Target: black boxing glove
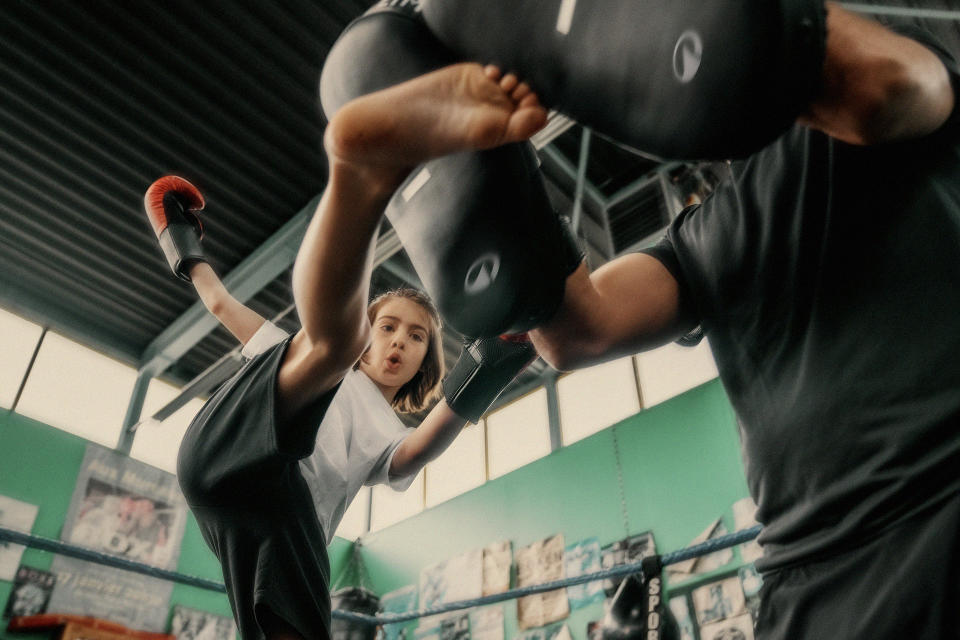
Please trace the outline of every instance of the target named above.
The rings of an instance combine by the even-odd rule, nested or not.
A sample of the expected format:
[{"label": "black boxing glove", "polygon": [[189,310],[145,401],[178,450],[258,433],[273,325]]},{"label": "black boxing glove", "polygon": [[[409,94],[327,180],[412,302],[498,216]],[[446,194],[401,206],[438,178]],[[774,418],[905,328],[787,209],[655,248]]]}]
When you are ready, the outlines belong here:
[{"label": "black boxing glove", "polygon": [[478,339],[465,343],[459,359],[443,381],[443,393],[448,405],[458,415],[476,424],[504,389],[537,357],[537,353],[526,334]]}]

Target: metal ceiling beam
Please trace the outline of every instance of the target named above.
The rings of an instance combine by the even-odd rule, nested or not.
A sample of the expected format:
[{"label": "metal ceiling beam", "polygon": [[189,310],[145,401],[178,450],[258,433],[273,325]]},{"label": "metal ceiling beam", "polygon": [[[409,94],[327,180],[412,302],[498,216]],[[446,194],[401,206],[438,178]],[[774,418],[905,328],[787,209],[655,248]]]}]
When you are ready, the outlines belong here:
[{"label": "metal ceiling beam", "polygon": [[652,171],[646,173],[623,187],[616,192],[606,201],[605,206],[607,208],[614,206],[629,197],[633,195],[654,181],[661,180],[662,176],[667,175],[674,169],[683,164],[679,162],[665,162]]},{"label": "metal ceiling beam", "polygon": [[[539,150],[544,158],[574,183],[576,189],[578,184],[580,191],[581,214],[583,210],[583,197],[587,200],[592,208],[596,210],[601,218],[601,222],[597,223],[589,216],[580,215],[579,224],[579,235],[587,241],[594,249],[598,253],[602,255],[604,261],[611,259],[614,254],[614,247],[606,212],[608,205],[608,201],[600,190],[584,175],[581,182],[578,168],[557,149],[552,145]],[[600,265],[593,264],[594,269]]]},{"label": "metal ceiling beam", "polygon": [[379,266],[403,281],[412,287],[419,288],[423,288],[422,282],[417,274],[403,265],[398,264],[392,260],[386,260]]},{"label": "metal ceiling beam", "polygon": [[559,400],[557,386],[558,375],[554,371],[553,374],[543,376],[544,387],[546,391],[548,422],[551,447],[551,452],[563,448],[562,426],[559,405]]},{"label": "metal ceiling beam", "polygon": [[532,143],[535,149],[539,150],[547,146],[555,139],[572,127],[575,123],[572,119],[556,111],[550,111],[548,114],[547,124],[539,131],[530,138],[530,142]]},{"label": "metal ceiling beam", "polygon": [[235,374],[242,367],[242,359],[239,346],[219,359],[186,385],[182,389],[180,394],[151,416],[150,420],[161,422],[172,415],[194,398],[210,392]]},{"label": "metal ceiling beam", "polygon": [[579,229],[582,207],[583,193],[587,180],[586,175],[589,156],[591,129],[584,127],[581,133],[581,141],[579,163],[577,173],[577,180],[575,188],[571,225],[574,235],[576,235]]},{"label": "metal ceiling beam", "polygon": [[[578,168],[571,162],[558,150],[553,145],[549,145],[539,150],[539,153],[547,157],[552,162],[576,184],[578,173]],[[605,209],[607,203],[601,191],[587,179],[584,179],[583,188],[584,195],[591,200],[601,210]]]}]

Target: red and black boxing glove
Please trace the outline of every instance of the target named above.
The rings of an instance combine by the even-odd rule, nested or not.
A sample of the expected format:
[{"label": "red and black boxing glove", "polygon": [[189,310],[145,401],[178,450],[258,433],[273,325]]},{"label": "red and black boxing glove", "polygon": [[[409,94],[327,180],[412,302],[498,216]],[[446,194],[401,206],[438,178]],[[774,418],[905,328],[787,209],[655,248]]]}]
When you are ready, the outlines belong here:
[{"label": "red and black boxing glove", "polygon": [[526,333],[478,339],[465,343],[459,359],[443,381],[444,396],[451,409],[458,415],[476,424],[504,389],[538,356]]},{"label": "red and black boxing glove", "polygon": [[144,197],[144,209],[158,239],[161,248],[173,273],[183,280],[190,281],[189,270],[193,263],[206,261],[201,244],[203,229],[198,213],[206,205],[203,196],[195,186],[183,178],[170,175],[156,180],[147,190]]}]

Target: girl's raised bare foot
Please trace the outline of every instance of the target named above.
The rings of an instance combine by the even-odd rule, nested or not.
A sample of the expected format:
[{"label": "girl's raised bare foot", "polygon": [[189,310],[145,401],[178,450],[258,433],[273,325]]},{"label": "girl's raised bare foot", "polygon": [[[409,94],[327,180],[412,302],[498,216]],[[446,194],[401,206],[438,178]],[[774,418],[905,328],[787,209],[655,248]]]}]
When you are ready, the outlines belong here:
[{"label": "girl's raised bare foot", "polygon": [[447,67],[351,101],[334,116],[327,129],[325,145],[332,158],[352,163],[397,168],[411,168],[431,158],[469,149],[486,149],[528,138],[546,124],[546,111],[531,88],[511,74],[504,75],[495,67],[464,63]]}]

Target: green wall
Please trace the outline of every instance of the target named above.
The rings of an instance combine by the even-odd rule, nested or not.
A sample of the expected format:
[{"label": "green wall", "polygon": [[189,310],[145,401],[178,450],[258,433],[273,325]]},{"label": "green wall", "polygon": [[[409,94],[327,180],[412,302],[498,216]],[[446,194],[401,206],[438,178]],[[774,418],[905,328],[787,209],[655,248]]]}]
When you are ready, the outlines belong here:
[{"label": "green wall", "polygon": [[[615,436],[620,451],[625,500],[631,534],[652,530],[661,554],[684,547],[716,518],[723,516],[729,530],[733,530],[731,504],[747,494],[734,415],[720,383],[716,379],[579,442],[563,448],[542,459],[386,529],[364,536],[362,554],[375,589],[380,594],[417,582],[421,568],[496,541],[511,539],[514,549],[561,532],[567,544],[597,536],[602,547],[625,536],[614,450]],[[574,638],[585,638],[586,622],[602,617],[602,605],[596,604],[577,611],[567,620]],[[517,634],[515,603],[505,603],[506,639]]]},{"label": "green wall", "polygon": [[[83,439],[46,425],[0,409],[0,494],[39,506],[38,515],[31,533],[58,540],[74,487],[87,442]],[[188,518],[177,571],[222,582],[222,575],[217,561],[203,540],[193,515]],[[171,602],[224,615],[230,615],[229,602],[224,594],[175,583]],[[352,543],[336,538],[330,548],[332,574],[336,576],[341,572],[352,550]],[[20,563],[45,570],[50,568],[53,554],[27,548]],[[7,621],[4,617],[0,631],[0,639],[25,640],[32,638],[47,638],[49,634],[7,634],[5,630]],[[0,612],[5,606],[12,586],[12,582],[0,581]]]},{"label": "green wall", "polygon": [[[722,515],[732,531],[731,503],[747,495],[733,413],[719,381],[714,380],[502,477],[386,529],[364,536],[361,553],[376,592],[381,594],[417,581],[421,568],[495,541],[511,539],[514,549],[562,531],[566,544],[596,536],[603,546],[625,536],[614,450],[615,437],[619,448],[630,534],[653,530],[660,553],[685,546],[713,520]],[[87,441],[21,416],[0,411],[0,494],[40,506],[33,533],[58,539]],[[189,517],[177,571],[221,581],[220,567],[202,540],[193,516]],[[175,585],[171,602],[227,615],[230,608],[224,595],[183,585]],[[586,623],[602,616],[599,603],[574,612],[566,621],[576,640],[584,639]],[[337,538],[330,549],[333,581],[345,568],[352,551],[352,543]],[[48,570],[53,555],[28,548],[22,563]],[[514,603],[504,605],[508,640],[517,633]],[[32,639],[43,635],[6,634],[0,629],[0,640]],[[0,606],[5,605],[12,583],[0,581]]]}]

